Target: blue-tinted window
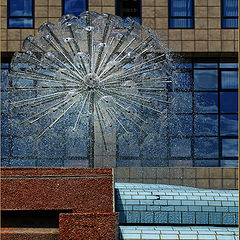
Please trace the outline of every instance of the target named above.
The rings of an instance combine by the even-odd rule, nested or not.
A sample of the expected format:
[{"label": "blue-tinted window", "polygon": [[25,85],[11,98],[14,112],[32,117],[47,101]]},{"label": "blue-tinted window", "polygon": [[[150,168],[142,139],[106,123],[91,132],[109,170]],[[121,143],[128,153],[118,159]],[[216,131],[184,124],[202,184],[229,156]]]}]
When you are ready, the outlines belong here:
[{"label": "blue-tinted window", "polygon": [[63,0],[62,3],[63,9],[62,7],[63,13],[64,14],[72,14],[77,16],[78,15],[85,11],[87,11],[88,7],[88,1],[86,0]]},{"label": "blue-tinted window", "polygon": [[217,113],[218,111],[218,95],[217,93],[207,92],[203,92],[201,93],[194,93],[194,98],[195,104],[194,109],[196,113]]},{"label": "blue-tinted window", "polygon": [[218,151],[218,138],[216,137],[196,137],[194,140],[194,156],[197,158],[216,158],[219,156]]},{"label": "blue-tinted window", "polygon": [[222,156],[225,157],[237,157],[238,155],[238,139],[231,139],[227,138],[229,139],[222,139]]},{"label": "blue-tinted window", "polygon": [[9,0],[8,5],[8,28],[33,28],[34,26],[34,0]]},{"label": "blue-tinted window", "polygon": [[220,112],[223,113],[237,113],[238,109],[238,93],[236,92],[221,92],[220,95]]},{"label": "blue-tinted window", "polygon": [[175,77],[175,81],[173,86],[172,87],[173,90],[189,90],[191,86],[191,74],[188,72],[179,72],[177,73],[176,73]]},{"label": "blue-tinted window", "polygon": [[216,115],[210,115],[204,114],[206,115],[195,115],[195,119],[194,123],[195,125],[194,130],[194,134],[197,136],[217,136],[218,134],[218,116]]},{"label": "blue-tinted window", "polygon": [[231,115],[225,114],[220,116],[220,135],[223,136],[237,136],[238,132],[238,118],[237,114]]},{"label": "blue-tinted window", "polygon": [[218,88],[218,71],[216,70],[194,70],[194,89],[197,90],[217,90]]},{"label": "blue-tinted window", "polygon": [[192,115],[172,115],[170,116],[169,117],[169,134],[172,136],[191,136],[192,134]]},{"label": "blue-tinted window", "polygon": [[128,16],[139,23],[141,23],[141,1],[139,0],[116,0],[116,14],[124,19],[126,19]]},{"label": "blue-tinted window", "polygon": [[191,143],[190,139],[180,139],[176,138],[171,140],[171,156],[174,157],[190,157],[191,155]]},{"label": "blue-tinted window", "polygon": [[221,74],[221,85],[222,89],[237,89],[238,87],[238,71],[222,71]]},{"label": "blue-tinted window", "polygon": [[192,0],[170,0],[169,3],[169,28],[194,28],[194,1]]},{"label": "blue-tinted window", "polygon": [[222,28],[238,28],[238,0],[222,0]]}]

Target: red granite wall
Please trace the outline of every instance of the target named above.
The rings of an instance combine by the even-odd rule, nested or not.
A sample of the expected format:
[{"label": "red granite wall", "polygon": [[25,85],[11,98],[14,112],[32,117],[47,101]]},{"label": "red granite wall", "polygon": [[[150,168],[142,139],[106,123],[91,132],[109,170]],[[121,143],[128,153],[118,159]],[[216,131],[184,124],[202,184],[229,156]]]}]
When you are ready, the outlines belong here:
[{"label": "red granite wall", "polygon": [[[59,227],[60,235],[60,239],[72,239],[65,236],[71,236],[71,232],[69,226],[69,220],[71,223],[71,228],[75,229],[75,240],[82,239],[99,239],[98,235],[105,236],[100,239],[117,239],[116,234],[117,215],[114,211],[114,195],[113,170],[100,168],[93,169],[83,168],[2,168],[1,173],[1,206],[2,210],[12,211],[23,210],[38,210],[42,211],[49,210],[72,210],[73,213],[65,214],[60,214],[61,216]],[[2,240],[29,239],[35,235],[35,239],[42,239],[40,233],[39,237],[33,232],[31,233],[23,230],[7,228],[3,230]],[[48,232],[48,237],[45,236],[44,239],[58,239],[56,229],[54,235]],[[96,235],[92,235],[93,226],[98,226],[99,231],[94,231]],[[82,222],[84,222],[85,230],[83,228]]]}]

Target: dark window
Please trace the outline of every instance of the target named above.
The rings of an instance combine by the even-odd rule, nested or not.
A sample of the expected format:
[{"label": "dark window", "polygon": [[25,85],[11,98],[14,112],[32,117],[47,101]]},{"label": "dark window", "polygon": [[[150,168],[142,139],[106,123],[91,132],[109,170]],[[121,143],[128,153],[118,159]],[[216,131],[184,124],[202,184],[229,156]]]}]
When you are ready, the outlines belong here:
[{"label": "dark window", "polygon": [[88,1],[86,0],[62,0],[62,13],[63,15],[68,14],[72,14],[77,16],[83,12],[88,10]]},{"label": "dark window", "polygon": [[169,28],[194,28],[194,1],[192,0],[169,0]]},{"label": "dark window", "polygon": [[116,15],[117,15],[123,18],[123,19],[129,17],[140,23],[141,23],[141,1],[139,0],[116,0]]},{"label": "dark window", "polygon": [[238,28],[238,0],[222,0],[222,28]]},{"label": "dark window", "polygon": [[8,0],[8,28],[34,28],[34,0]]}]

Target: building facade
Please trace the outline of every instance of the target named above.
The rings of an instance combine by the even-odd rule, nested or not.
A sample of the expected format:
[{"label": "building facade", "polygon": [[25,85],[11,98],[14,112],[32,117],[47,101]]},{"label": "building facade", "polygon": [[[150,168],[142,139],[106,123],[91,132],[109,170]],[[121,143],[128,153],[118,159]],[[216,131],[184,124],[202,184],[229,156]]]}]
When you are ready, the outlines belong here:
[{"label": "building facade", "polygon": [[203,188],[236,189],[238,176],[237,168],[238,164],[238,66],[237,62],[238,48],[238,0],[145,0],[139,1],[91,0],[87,1],[79,0],[72,1],[68,0],[21,0],[1,0],[1,36],[2,70],[1,84],[2,112],[2,166],[21,167],[35,166],[40,167],[88,167],[87,136],[87,126],[83,124],[78,142],[74,141],[74,136],[69,136],[64,128],[60,135],[49,134],[39,141],[33,141],[30,132],[22,131],[12,117],[9,107],[7,72],[10,66],[11,58],[16,51],[22,51],[23,41],[29,35],[37,35],[39,26],[48,21],[56,24],[59,18],[64,14],[73,14],[77,15],[86,10],[102,13],[116,14],[124,18],[130,16],[145,26],[155,30],[161,40],[173,51],[175,59],[174,63],[179,70],[174,86],[169,86],[169,94],[174,94],[175,100],[174,105],[169,109],[168,120],[164,129],[150,128],[151,138],[142,139],[130,139],[130,144],[118,137],[113,138],[109,136],[110,151],[103,151],[100,144],[95,146],[95,167],[112,167],[116,169],[116,180],[123,182],[139,182],[183,185]]}]

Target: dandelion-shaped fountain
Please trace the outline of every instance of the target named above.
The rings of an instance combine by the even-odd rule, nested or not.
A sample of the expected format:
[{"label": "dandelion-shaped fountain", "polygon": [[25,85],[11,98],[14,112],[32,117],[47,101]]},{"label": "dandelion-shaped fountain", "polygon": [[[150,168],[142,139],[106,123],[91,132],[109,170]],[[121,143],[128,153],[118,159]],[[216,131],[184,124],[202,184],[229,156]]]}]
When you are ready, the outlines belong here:
[{"label": "dandelion-shaped fountain", "polygon": [[68,120],[72,122],[72,130],[76,132],[82,120],[88,118],[89,138],[89,167],[94,167],[94,123],[98,122],[104,147],[107,148],[105,138],[105,129],[118,124],[122,130],[123,134],[136,133],[140,132],[147,134],[148,123],[146,116],[156,114],[160,119],[164,119],[167,113],[167,107],[171,100],[168,94],[168,84],[172,82],[173,70],[170,53],[153,32],[130,19],[124,20],[119,17],[108,14],[100,14],[93,12],[85,12],[78,16],[67,15],[60,18],[58,24],[46,23],[39,28],[40,37],[36,38],[29,36],[25,39],[23,46],[25,51],[21,53],[15,53],[11,65],[11,70],[9,74],[10,90],[14,93],[11,105],[15,111],[24,115],[25,119],[20,124],[29,124],[36,127],[36,138],[40,138],[63,118],[68,116]]}]

